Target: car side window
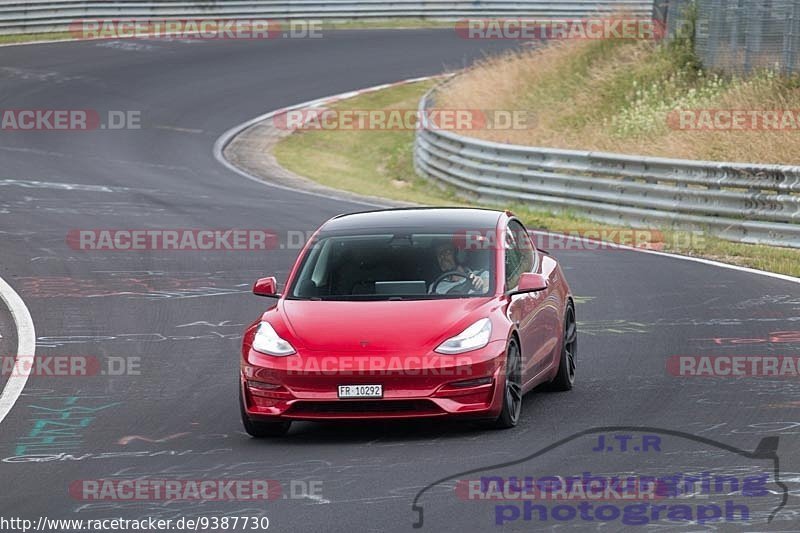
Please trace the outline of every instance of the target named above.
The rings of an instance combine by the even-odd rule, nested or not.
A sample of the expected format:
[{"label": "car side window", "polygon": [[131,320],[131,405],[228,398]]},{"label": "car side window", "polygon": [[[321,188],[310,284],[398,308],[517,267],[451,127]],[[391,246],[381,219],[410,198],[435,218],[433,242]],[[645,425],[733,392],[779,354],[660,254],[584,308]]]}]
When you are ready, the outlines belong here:
[{"label": "car side window", "polygon": [[504,236],[505,242],[505,274],[506,290],[510,290],[517,287],[521,272],[520,268],[522,262],[522,258],[513,233],[507,229]]},{"label": "car side window", "polygon": [[515,236],[515,240],[520,250],[522,258],[522,272],[532,272],[536,270],[538,266],[536,259],[535,247],[527,230],[517,220],[512,220],[509,225],[510,230]]},{"label": "car side window", "polygon": [[535,256],[532,243],[525,229],[519,222],[512,220],[509,224],[505,234],[505,272],[506,290],[511,290],[518,286],[519,279],[522,273],[529,272],[534,269]]}]

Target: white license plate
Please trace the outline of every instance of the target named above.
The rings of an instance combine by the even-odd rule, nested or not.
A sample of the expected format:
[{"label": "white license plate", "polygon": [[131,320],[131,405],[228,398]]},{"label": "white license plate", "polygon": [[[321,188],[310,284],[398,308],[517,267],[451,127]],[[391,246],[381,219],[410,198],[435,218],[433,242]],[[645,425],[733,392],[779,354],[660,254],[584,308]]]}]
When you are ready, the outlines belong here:
[{"label": "white license plate", "polygon": [[338,398],[382,398],[383,394],[382,385],[338,385]]}]

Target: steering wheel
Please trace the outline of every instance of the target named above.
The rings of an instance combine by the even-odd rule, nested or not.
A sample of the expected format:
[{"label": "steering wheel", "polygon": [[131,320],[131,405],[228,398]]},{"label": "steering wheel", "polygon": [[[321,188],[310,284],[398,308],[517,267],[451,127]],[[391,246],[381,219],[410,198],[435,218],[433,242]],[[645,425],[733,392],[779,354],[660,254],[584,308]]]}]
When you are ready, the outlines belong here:
[{"label": "steering wheel", "polygon": [[466,280],[470,278],[471,272],[466,273],[458,270],[454,270],[445,272],[437,277],[431,284],[429,290],[429,294],[436,294],[436,288],[442,281],[451,276],[456,276],[464,278]]}]

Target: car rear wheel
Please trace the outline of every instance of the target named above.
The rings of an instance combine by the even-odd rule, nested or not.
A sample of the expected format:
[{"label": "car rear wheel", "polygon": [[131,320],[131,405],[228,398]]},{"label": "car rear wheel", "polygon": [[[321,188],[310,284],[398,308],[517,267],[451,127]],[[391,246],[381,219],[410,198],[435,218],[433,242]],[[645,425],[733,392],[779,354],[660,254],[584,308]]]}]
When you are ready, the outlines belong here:
[{"label": "car rear wheel", "polygon": [[575,378],[577,351],[577,328],[574,307],[570,304],[565,314],[564,332],[558,373],[550,384],[550,389],[554,391],[567,391],[573,389]]},{"label": "car rear wheel", "polygon": [[291,421],[283,421],[271,422],[255,421],[249,418],[245,410],[243,394],[240,386],[239,397],[240,409],[243,425],[246,432],[252,437],[257,438],[277,437],[284,436],[289,430],[291,425]]},{"label": "car rear wheel", "polygon": [[501,429],[508,429],[516,426],[520,416],[522,404],[522,394],[521,363],[520,350],[518,341],[512,337],[507,348],[506,370],[503,405],[500,415],[495,422],[495,427]]}]

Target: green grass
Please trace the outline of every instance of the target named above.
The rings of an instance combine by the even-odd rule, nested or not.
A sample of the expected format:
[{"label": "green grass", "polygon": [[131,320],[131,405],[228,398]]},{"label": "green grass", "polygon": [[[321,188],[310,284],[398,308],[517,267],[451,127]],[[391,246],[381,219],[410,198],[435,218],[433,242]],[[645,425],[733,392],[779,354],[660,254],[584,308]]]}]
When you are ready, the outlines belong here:
[{"label": "green grass", "polygon": [[[282,166],[325,185],[357,193],[431,205],[470,205],[451,190],[439,186],[417,176],[414,171],[412,151],[414,131],[324,131],[314,130],[294,133],[279,143],[275,150],[275,155]],[[663,231],[663,250],[683,254],[720,260],[726,262],[800,277],[800,250],[735,243],[707,236],[673,231]],[[557,213],[533,208],[529,205],[508,205],[530,228],[572,233],[590,230],[613,230],[621,227],[599,224],[571,213]],[[338,104],[334,107],[353,109],[384,109],[388,108],[415,109],[422,94],[432,86],[434,81],[400,86],[360,96]]]},{"label": "green grass", "polygon": [[53,32],[51,33],[16,34],[12,35],[0,35],[0,44],[9,44],[40,41],[59,40],[73,40],[72,34],[68,32]]},{"label": "green grass", "polygon": [[[294,134],[277,145],[275,154],[281,164],[299,174],[308,177],[325,185],[372,196],[378,196],[420,203],[429,203],[435,199],[442,199],[442,193],[425,180],[414,175],[412,149],[414,137],[414,131],[302,131]],[[343,103],[338,106],[358,109],[378,109],[389,108],[416,109],[421,94],[435,82],[423,82],[416,84],[409,84],[360,96]]]}]

